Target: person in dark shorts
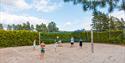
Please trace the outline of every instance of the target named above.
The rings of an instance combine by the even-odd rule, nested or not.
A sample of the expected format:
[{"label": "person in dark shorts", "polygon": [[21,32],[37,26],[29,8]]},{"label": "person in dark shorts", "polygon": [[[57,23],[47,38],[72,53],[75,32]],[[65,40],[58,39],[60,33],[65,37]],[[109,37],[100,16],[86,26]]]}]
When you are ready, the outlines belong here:
[{"label": "person in dark shorts", "polygon": [[41,53],[45,53],[45,43],[43,41],[40,45],[41,49]]},{"label": "person in dark shorts", "polygon": [[79,44],[80,48],[82,48],[82,42],[83,42],[81,38]]},{"label": "person in dark shorts", "polygon": [[45,43],[43,41],[40,45],[40,51],[41,53],[40,58],[42,61],[42,63],[44,63],[44,59],[45,47]]},{"label": "person in dark shorts", "polygon": [[75,46],[74,45],[74,38],[72,36],[71,41],[71,47]]}]

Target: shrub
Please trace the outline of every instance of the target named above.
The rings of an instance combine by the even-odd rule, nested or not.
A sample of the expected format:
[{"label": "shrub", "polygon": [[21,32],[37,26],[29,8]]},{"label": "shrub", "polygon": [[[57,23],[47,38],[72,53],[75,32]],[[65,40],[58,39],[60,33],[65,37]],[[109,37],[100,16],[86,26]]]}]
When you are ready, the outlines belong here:
[{"label": "shrub", "polygon": [[[23,46],[32,45],[34,40],[37,39],[37,44],[39,43],[38,40],[38,36],[39,36],[37,32],[35,32],[23,30],[10,31],[0,30],[0,47],[8,47]],[[46,32],[41,32],[40,34],[41,38],[40,36],[41,41],[43,41],[47,44],[49,44],[53,43],[58,40],[61,40],[63,42],[70,42],[71,37],[75,37],[74,38],[77,43],[81,38],[84,42],[90,42],[91,40],[91,32],[89,31],[87,32],[48,32],[44,33]],[[108,32],[110,31],[106,31],[104,32],[94,32],[94,42],[97,43],[106,43],[117,44],[121,44],[125,45],[125,39],[123,31],[112,31]],[[57,36],[59,36],[59,39],[57,39]]]},{"label": "shrub", "polygon": [[38,33],[24,30],[14,31],[10,31],[0,30],[0,47],[10,47],[19,46],[32,45],[35,38],[36,40],[38,37]]},{"label": "shrub", "polygon": [[[75,42],[77,42],[81,39],[80,38],[85,42],[90,42],[91,40],[91,32],[87,31],[89,32],[56,32],[52,33],[54,32],[46,33],[41,33],[41,40],[45,41],[47,43],[54,43],[56,39],[57,40],[57,38],[55,37],[59,36],[59,39],[58,40],[62,40],[62,42],[70,42],[70,38],[73,37],[74,37]],[[94,38],[94,42],[99,43],[104,43],[119,44],[125,44],[125,40],[123,36],[123,31],[105,31],[103,32],[94,32],[94,36],[93,34]]]}]

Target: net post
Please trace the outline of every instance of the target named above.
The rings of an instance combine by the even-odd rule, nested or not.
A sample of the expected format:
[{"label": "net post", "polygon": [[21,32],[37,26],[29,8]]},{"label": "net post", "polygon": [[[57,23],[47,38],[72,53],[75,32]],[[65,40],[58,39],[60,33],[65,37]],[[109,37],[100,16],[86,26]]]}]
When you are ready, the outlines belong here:
[{"label": "net post", "polygon": [[[125,24],[124,22],[123,31],[123,39],[125,39]],[[124,43],[124,40],[123,41]]]},{"label": "net post", "polygon": [[93,29],[91,29],[91,52],[94,53],[94,46],[93,35]]},{"label": "net post", "polygon": [[40,31],[39,34],[39,46],[40,44],[40,40],[41,42],[40,37]]}]

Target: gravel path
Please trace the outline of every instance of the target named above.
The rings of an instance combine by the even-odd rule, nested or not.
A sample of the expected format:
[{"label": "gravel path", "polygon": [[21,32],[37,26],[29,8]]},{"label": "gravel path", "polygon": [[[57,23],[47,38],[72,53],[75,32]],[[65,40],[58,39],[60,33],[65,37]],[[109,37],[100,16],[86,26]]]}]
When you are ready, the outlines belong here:
[{"label": "gravel path", "polygon": [[[83,48],[79,48],[78,45],[78,43],[75,44],[75,47],[71,48],[70,49],[70,45],[68,42],[67,44],[63,44],[63,47],[58,47],[56,53],[53,45],[48,45],[46,46],[45,61],[44,63],[125,63],[125,46],[116,45],[102,44],[94,44],[95,47],[94,48],[95,52],[93,53],[91,53],[91,47],[90,43],[83,43]],[[35,49],[34,51],[32,46],[25,46],[21,47],[16,47],[4,48],[0,49],[0,63],[41,63],[41,61],[39,57],[39,47],[37,47],[36,51]]]}]

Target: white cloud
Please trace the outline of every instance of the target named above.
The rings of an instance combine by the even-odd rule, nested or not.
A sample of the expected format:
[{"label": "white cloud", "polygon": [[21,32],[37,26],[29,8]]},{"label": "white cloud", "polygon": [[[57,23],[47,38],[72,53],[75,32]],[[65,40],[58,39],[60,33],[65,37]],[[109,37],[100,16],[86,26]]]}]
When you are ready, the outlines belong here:
[{"label": "white cloud", "polygon": [[92,22],[85,22],[87,23],[83,23],[83,28],[86,30],[91,30],[91,25],[90,27],[91,23]]},{"label": "white cloud", "polygon": [[63,24],[61,24],[58,26],[60,30],[65,31],[71,31],[85,29],[86,30],[90,30],[91,28],[90,23],[91,25],[91,19],[89,22],[89,19],[86,23],[86,21],[76,20],[74,21],[70,22],[72,21],[68,21]]},{"label": "white cloud", "polygon": [[29,4],[24,1],[26,0],[17,0],[15,5],[20,8],[23,9],[29,9],[30,7],[30,5]]},{"label": "white cloud", "polygon": [[8,7],[10,9],[15,9],[13,10],[17,9],[24,10],[28,9],[29,10],[33,9],[39,12],[49,12],[57,10],[58,8],[62,6],[62,0],[35,0],[31,1],[30,5],[27,1],[26,3],[26,0],[0,0],[0,4],[4,4],[4,5],[7,9],[4,10],[7,11]]},{"label": "white cloud", "polygon": [[109,15],[113,16],[119,18],[120,20],[122,17],[125,21],[125,12],[123,11],[115,11]]},{"label": "white cloud", "polygon": [[66,25],[71,25],[71,22],[66,22]]},{"label": "white cloud", "polygon": [[0,12],[0,23],[7,24],[19,24],[26,23],[28,21],[32,24],[36,25],[37,24],[42,24],[40,23],[48,24],[49,20],[45,19],[41,19],[36,17],[30,16],[20,16],[16,15],[3,12]]},{"label": "white cloud", "polygon": [[61,31],[73,31],[74,30],[72,25],[74,24],[69,21],[68,22],[60,23],[62,24],[57,24],[57,25]]},{"label": "white cloud", "polygon": [[0,4],[3,4],[7,6],[10,6],[22,9],[28,9],[32,7],[24,0],[0,0]]},{"label": "white cloud", "polygon": [[34,0],[33,2],[33,6],[32,4],[33,8],[34,8],[38,11],[44,12],[48,12],[53,11],[62,6],[61,0],[60,1],[50,0]]}]

